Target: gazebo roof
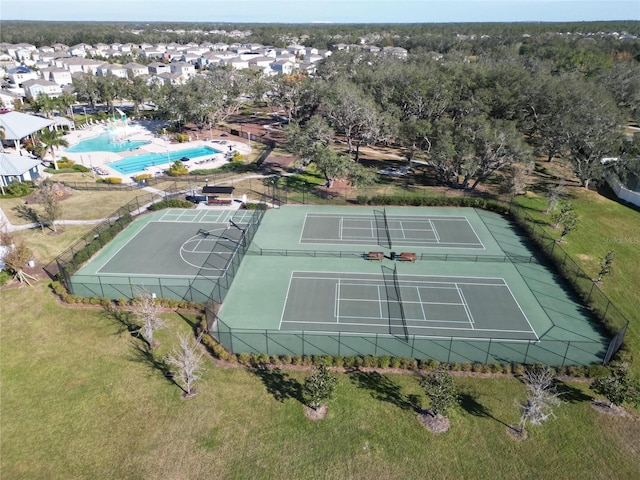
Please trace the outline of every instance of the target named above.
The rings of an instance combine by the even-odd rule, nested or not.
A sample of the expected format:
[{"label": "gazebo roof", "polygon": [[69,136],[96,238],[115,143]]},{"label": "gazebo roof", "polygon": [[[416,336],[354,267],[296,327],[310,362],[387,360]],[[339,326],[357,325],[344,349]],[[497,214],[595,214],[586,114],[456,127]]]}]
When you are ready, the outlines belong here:
[{"label": "gazebo roof", "polygon": [[42,162],[38,159],[34,159],[29,157],[12,154],[0,153],[0,176],[19,176],[30,170]]},{"label": "gazebo roof", "polygon": [[36,116],[14,111],[0,111],[0,125],[4,127],[5,140],[19,140],[29,135],[55,123],[51,120]]}]

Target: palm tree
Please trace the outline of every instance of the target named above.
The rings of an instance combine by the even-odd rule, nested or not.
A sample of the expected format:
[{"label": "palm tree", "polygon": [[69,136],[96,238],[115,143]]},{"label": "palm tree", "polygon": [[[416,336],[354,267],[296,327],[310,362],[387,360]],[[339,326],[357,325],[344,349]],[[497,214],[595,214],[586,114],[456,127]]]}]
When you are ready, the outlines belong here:
[{"label": "palm tree", "polygon": [[55,148],[60,147],[68,147],[69,143],[62,136],[62,134],[55,130],[45,129],[40,131],[37,135],[37,139],[44,145],[45,149],[45,154],[47,152],[51,153],[55,169],[58,170],[58,165],[55,156]]}]

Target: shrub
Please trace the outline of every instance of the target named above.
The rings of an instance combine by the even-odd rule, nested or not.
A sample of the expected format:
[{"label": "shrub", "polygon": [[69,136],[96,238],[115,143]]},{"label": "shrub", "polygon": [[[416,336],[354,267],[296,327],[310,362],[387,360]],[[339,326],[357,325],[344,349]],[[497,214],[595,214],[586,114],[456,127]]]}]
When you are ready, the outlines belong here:
[{"label": "shrub", "polygon": [[368,355],[363,358],[363,366],[369,368],[371,368],[377,366],[377,361],[376,357],[375,357]]},{"label": "shrub", "polygon": [[238,356],[238,362],[243,365],[249,366],[251,363],[252,358],[251,354],[245,353],[240,353]]},{"label": "shrub", "polygon": [[91,171],[90,169],[82,165],[78,164],[75,164],[71,167],[73,171],[78,172],[86,173]]},{"label": "shrub", "polygon": [[189,141],[190,140],[188,135],[180,133],[174,133],[172,137],[173,141],[177,143],[184,143]]},{"label": "shrub", "polygon": [[390,366],[391,358],[388,356],[382,356],[378,358],[378,366],[381,368],[387,368]]},{"label": "shrub", "polygon": [[152,176],[150,173],[142,173],[140,174],[136,175],[132,178],[136,182],[140,182],[143,180],[149,179],[153,177]]},{"label": "shrub", "polygon": [[118,177],[106,177],[101,180],[105,183],[114,184],[120,184],[122,183],[122,179]]},{"label": "shrub", "polygon": [[334,356],[333,359],[333,363],[335,367],[340,367],[344,366],[344,358],[341,356]]},{"label": "shrub", "polygon": [[289,365],[292,364],[292,357],[289,355],[283,355],[280,359],[281,363],[285,365]]},{"label": "shrub", "polygon": [[517,363],[513,365],[513,373],[518,376],[520,376],[524,374],[525,370],[523,365],[519,363]]},{"label": "shrub", "polygon": [[20,197],[28,195],[31,193],[34,187],[33,182],[17,182],[10,184],[4,188],[5,192],[4,197]]},{"label": "shrub", "polygon": [[299,355],[297,355],[293,357],[292,365],[300,366],[303,365],[303,360],[301,356]]},{"label": "shrub", "polygon": [[473,370],[473,366],[472,364],[467,362],[462,364],[462,371],[466,372],[470,372]]},{"label": "shrub", "polygon": [[10,280],[12,276],[8,271],[4,270],[0,271],[0,287],[4,285]]},{"label": "shrub", "polygon": [[390,364],[391,368],[400,368],[401,362],[400,358],[398,357],[392,357],[390,361]]},{"label": "shrub", "polygon": [[153,204],[147,208],[152,211],[156,211],[169,208],[193,208],[194,206],[192,203],[184,200],[176,199],[171,199],[167,200],[163,200]]}]

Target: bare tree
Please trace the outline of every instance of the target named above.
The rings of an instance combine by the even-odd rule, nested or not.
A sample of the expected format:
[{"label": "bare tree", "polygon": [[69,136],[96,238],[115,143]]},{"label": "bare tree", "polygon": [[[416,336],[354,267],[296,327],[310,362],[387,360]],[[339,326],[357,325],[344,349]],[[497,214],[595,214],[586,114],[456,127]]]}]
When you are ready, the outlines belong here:
[{"label": "bare tree", "polygon": [[199,373],[203,370],[202,362],[203,352],[199,347],[200,337],[195,341],[188,335],[179,335],[179,346],[171,353],[166,358],[168,363],[177,369],[173,376],[178,378],[182,384],[183,394],[185,398],[193,397],[197,394],[193,388],[193,383],[200,378]]},{"label": "bare tree", "polygon": [[553,370],[547,367],[542,368],[534,368],[525,370],[524,379],[528,393],[527,397],[524,403],[520,405],[521,411],[520,421],[517,429],[521,435],[524,434],[527,422],[533,425],[540,425],[552,418],[555,418],[554,409],[562,403],[555,386],[555,376]]},{"label": "bare tree", "polygon": [[548,214],[555,210],[561,198],[567,194],[565,179],[561,179],[559,183],[549,188],[547,192],[547,209],[545,213]]},{"label": "bare tree", "polygon": [[526,193],[527,188],[531,180],[531,174],[533,171],[535,163],[531,162],[527,162],[523,163],[514,163],[510,169],[509,183],[511,195],[514,196]]},{"label": "bare tree", "polygon": [[16,240],[10,232],[4,229],[0,229],[0,245],[6,246],[7,250],[0,259],[5,262],[5,267],[16,280],[31,285],[30,280],[36,280],[36,278],[25,272],[24,269],[31,257],[31,253],[24,243]]},{"label": "bare tree", "polygon": [[135,298],[133,304],[133,310],[134,314],[139,320],[141,324],[139,332],[143,337],[152,349],[160,343],[154,339],[155,332],[167,326],[159,315],[159,308],[154,295],[143,288],[139,288],[139,293]]},{"label": "bare tree", "polygon": [[38,201],[44,205],[44,211],[39,216],[41,224],[45,224],[51,228],[53,232],[57,232],[55,221],[61,218],[63,209],[60,200],[61,193],[63,186],[59,184],[44,183],[37,192]]}]

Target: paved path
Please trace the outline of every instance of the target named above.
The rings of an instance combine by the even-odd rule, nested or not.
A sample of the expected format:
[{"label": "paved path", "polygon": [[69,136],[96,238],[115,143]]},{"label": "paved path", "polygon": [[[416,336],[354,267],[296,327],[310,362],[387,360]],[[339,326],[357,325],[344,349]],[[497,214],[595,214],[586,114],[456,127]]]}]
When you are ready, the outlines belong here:
[{"label": "paved path", "polygon": [[[4,212],[0,207],[0,228],[10,232],[38,228],[41,226],[36,223],[32,223],[17,225],[12,225]],[[81,220],[56,220],[55,225],[96,225],[108,219],[102,217],[101,219]],[[250,175],[243,177],[220,182],[218,183],[229,183],[252,179],[272,177],[277,175]],[[142,190],[143,190],[160,195],[164,195],[165,191],[150,187],[143,187]],[[133,212],[134,215],[141,213],[146,208],[142,207],[141,211]],[[286,175],[294,175],[292,174],[283,174]]]}]

